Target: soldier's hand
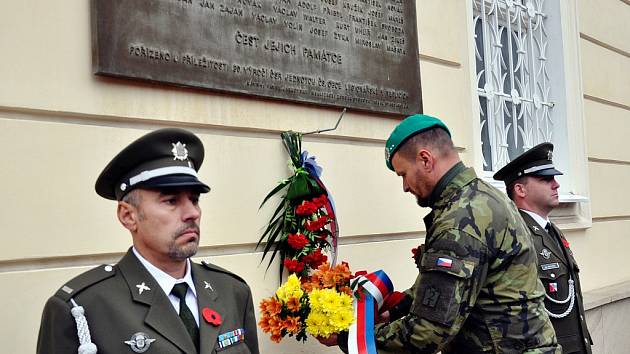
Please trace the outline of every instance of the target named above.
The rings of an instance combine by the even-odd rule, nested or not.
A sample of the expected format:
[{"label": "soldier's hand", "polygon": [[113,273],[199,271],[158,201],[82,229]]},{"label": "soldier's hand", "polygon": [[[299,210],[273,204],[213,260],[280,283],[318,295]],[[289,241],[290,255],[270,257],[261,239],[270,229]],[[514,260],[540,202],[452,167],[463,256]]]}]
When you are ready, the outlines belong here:
[{"label": "soldier's hand", "polygon": [[421,263],[422,255],[425,251],[425,245],[423,244],[414,249],[413,247],[412,252],[413,256],[411,257],[413,258],[415,263],[419,270],[421,266]]},{"label": "soldier's hand", "polygon": [[383,323],[387,323],[390,322],[390,315],[389,311],[386,311],[384,312],[376,315],[378,316],[375,320],[375,324]]},{"label": "soldier's hand", "polygon": [[329,347],[338,345],[338,338],[337,334],[331,334],[330,336],[326,338],[319,336],[316,337],[316,338],[320,343]]}]

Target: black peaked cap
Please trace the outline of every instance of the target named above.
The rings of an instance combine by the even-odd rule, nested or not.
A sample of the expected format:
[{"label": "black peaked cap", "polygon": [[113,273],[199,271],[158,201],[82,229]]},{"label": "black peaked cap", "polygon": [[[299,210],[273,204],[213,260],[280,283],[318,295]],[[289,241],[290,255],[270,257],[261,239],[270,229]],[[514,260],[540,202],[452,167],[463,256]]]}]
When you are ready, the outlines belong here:
[{"label": "black peaked cap", "polygon": [[493,179],[500,180],[505,182],[506,186],[510,184],[517,179],[524,176],[549,176],[562,175],[562,172],[558,171],[553,164],[552,160],[554,147],[552,143],[546,142],[533,147],[517,157],[494,174]]},{"label": "black peaked cap", "polygon": [[200,139],[192,133],[186,130],[177,128],[166,128],[153,131],[141,137],[130,144],[114,157],[104,169],[96,181],[95,187],[96,193],[107,199],[114,200],[121,200],[124,195],[136,188],[195,187],[202,193],[208,192],[211,188],[197,179],[197,172],[203,163],[204,155],[204,148]]}]

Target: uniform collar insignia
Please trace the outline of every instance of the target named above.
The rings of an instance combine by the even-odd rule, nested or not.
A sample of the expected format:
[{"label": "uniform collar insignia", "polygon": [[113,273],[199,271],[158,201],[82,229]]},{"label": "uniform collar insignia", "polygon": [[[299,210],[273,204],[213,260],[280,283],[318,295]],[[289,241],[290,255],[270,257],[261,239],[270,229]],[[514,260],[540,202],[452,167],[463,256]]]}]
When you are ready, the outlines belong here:
[{"label": "uniform collar insignia", "polygon": [[173,147],[174,148],[170,151],[173,153],[174,159],[174,160],[178,160],[183,161],[187,159],[188,155],[188,151],[186,148],[186,144],[182,144],[182,143],[178,141],[177,143],[172,143]]},{"label": "uniform collar insignia", "polygon": [[146,334],[142,332],[138,332],[131,336],[130,340],[123,342],[130,346],[133,352],[138,353],[143,353],[147,351],[151,344],[157,339],[151,339]]},{"label": "uniform collar insignia", "polygon": [[544,248],[543,249],[540,253],[541,256],[545,259],[549,259],[551,255],[551,253],[548,249]]},{"label": "uniform collar insignia", "polygon": [[539,227],[535,226],[532,226],[532,229],[535,231],[539,231],[540,230]]},{"label": "uniform collar insignia", "polygon": [[147,285],[146,287],[145,282],[140,283],[142,284],[137,284],[136,287],[138,288],[139,294],[140,296],[145,290],[149,291],[151,290]]},{"label": "uniform collar insignia", "polygon": [[204,288],[206,289],[210,289],[211,291],[215,291],[214,290],[210,284],[206,281],[204,281]]}]

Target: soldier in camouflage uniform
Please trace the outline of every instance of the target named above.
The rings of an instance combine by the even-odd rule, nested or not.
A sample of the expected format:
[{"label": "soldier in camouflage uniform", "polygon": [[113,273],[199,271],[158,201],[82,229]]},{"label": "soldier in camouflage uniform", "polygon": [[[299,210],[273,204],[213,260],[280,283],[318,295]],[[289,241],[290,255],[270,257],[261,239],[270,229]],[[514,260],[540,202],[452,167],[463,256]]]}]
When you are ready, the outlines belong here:
[{"label": "soldier in camouflage uniform", "polygon": [[544,291],[537,276],[535,251],[527,229],[516,209],[504,194],[478,178],[472,168],[466,168],[460,160],[451,140],[449,129],[439,119],[423,115],[413,115],[401,122],[392,133],[386,144],[386,162],[388,167],[403,178],[403,190],[416,195],[420,206],[428,206],[433,210],[424,219],[427,229],[425,248],[419,263],[420,272],[413,287],[408,290],[411,306],[404,316],[376,326],[375,331],[378,353],[514,353],[561,353],[553,328],[543,306]]},{"label": "soldier in camouflage uniform", "polygon": [[446,353],[561,353],[552,327],[543,305],[544,292],[537,276],[535,251],[527,230],[518,213],[506,196],[477,177],[473,169],[464,166],[453,146],[448,128],[439,119],[422,115],[414,115],[404,120],[392,133],[386,144],[387,166],[403,178],[403,190],[416,195],[419,206],[428,206],[433,210],[424,218],[427,232],[425,249],[420,261],[420,273],[413,287],[408,292],[412,300],[409,312],[401,318],[377,326],[375,330],[379,353],[435,353],[439,351]]}]

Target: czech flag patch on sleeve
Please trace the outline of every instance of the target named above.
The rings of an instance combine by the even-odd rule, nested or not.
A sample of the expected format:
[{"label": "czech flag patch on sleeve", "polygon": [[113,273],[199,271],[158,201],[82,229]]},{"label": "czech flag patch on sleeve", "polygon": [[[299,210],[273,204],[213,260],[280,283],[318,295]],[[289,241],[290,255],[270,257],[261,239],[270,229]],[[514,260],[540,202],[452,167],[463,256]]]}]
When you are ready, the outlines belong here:
[{"label": "czech flag patch on sleeve", "polygon": [[453,263],[453,260],[448,258],[443,257],[439,257],[436,262],[436,264],[438,267],[442,267],[451,268]]}]

